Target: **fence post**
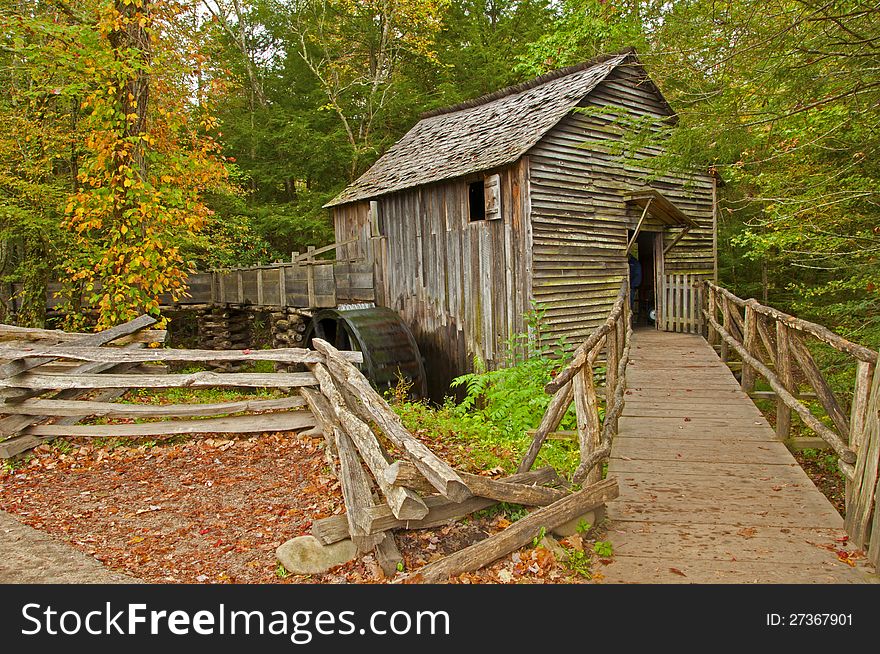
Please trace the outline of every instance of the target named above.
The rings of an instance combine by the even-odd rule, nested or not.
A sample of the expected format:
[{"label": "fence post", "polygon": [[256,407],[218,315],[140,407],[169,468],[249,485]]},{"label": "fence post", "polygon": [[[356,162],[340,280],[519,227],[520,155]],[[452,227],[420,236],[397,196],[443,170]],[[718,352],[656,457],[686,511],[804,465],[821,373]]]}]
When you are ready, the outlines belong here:
[{"label": "fence post", "polygon": [[857,453],[861,444],[861,438],[865,428],[868,414],[868,402],[875,366],[871,363],[864,361],[858,361],[857,366],[853,401],[851,410],[849,443],[850,449]]},{"label": "fence post", "polygon": [[[723,294],[721,295],[722,317],[722,326],[727,333],[732,336],[734,331],[731,328],[732,320],[728,298]],[[729,359],[729,346],[726,340],[722,340],[721,347],[721,360],[725,363],[727,363]]]},{"label": "fence post", "polygon": [[312,254],[316,248],[313,246],[308,246],[307,251],[308,255],[306,272],[307,276],[307,285],[308,303],[310,307],[316,307],[317,303],[315,295],[315,266],[310,264],[315,260]]},{"label": "fence post", "polygon": [[[709,317],[713,320],[717,320],[716,290],[709,281],[705,282],[707,290],[707,312]],[[710,323],[708,327],[708,342],[712,347],[718,343],[719,337],[717,330]]]},{"label": "fence post", "polygon": [[[776,363],[776,372],[777,376],[786,389],[797,397],[797,390],[794,386],[791,365],[790,337],[789,328],[780,321],[776,321],[777,342]],[[781,398],[777,397],[776,406],[776,435],[781,441],[790,438],[791,428],[791,410]]]},{"label": "fence post", "polygon": [[[744,347],[750,355],[759,358],[756,345],[757,335],[757,321],[756,312],[748,303],[745,307],[744,332]],[[746,394],[754,391],[756,374],[753,368],[743,361],[741,380],[741,385],[742,389]]]},{"label": "fence post", "polygon": [[875,564],[880,563],[880,517],[877,513],[876,506],[878,498],[878,475],[880,464],[880,373],[876,369],[871,380],[871,386],[867,393],[866,412],[863,429],[859,436],[861,441],[852,482],[848,487],[845,526],[850,539],[850,544],[863,549],[867,543],[868,559]]},{"label": "fence post", "polygon": [[624,311],[608,332],[606,339],[606,366],[605,385],[606,407],[606,413],[612,401],[617,382],[617,364],[619,359],[618,352],[617,337],[618,335],[617,324],[624,319]]},{"label": "fence post", "polygon": [[[872,363],[858,360],[850,418],[850,429],[848,445],[859,457],[863,437],[867,424],[870,393],[875,367]],[[846,515],[850,514],[852,499],[853,482],[847,478],[845,488]]]},{"label": "fence post", "polygon": [[[592,360],[588,359],[573,378],[574,400],[577,419],[577,429],[580,451],[580,460],[583,464],[599,446],[601,438],[601,430],[598,415],[598,406],[593,379]],[[595,466],[585,478],[576,481],[586,486],[601,481],[601,466]]]}]

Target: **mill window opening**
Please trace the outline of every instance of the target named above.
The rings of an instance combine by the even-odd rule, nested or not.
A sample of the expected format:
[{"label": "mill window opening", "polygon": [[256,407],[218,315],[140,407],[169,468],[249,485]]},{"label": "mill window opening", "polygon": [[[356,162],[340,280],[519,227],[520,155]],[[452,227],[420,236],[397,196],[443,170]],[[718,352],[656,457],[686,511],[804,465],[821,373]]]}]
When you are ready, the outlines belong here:
[{"label": "mill window opening", "polygon": [[479,180],[469,184],[468,188],[469,210],[469,218],[471,222],[480,221],[484,221],[486,217],[485,186],[484,180]]}]

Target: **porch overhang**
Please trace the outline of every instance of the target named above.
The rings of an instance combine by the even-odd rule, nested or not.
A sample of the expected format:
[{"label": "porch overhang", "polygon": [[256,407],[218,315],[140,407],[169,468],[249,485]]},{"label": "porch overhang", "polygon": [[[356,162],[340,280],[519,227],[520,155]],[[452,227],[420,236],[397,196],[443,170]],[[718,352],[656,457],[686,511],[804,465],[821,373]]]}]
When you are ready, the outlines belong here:
[{"label": "porch overhang", "polygon": [[671,201],[658,191],[653,188],[624,196],[624,200],[627,205],[642,208],[642,214],[634,233],[627,246],[628,254],[640,230],[645,218],[648,214],[666,227],[680,227],[681,231],[675,236],[674,240],[665,247],[663,253],[667,253],[694,227],[699,226],[696,222],[685,214]]},{"label": "porch overhang", "polygon": [[623,199],[627,205],[635,206],[647,211],[652,217],[667,226],[674,227],[684,227],[688,229],[698,226],[696,222],[679,209],[676,205],[660,192],[653,189],[649,189],[626,195]]}]

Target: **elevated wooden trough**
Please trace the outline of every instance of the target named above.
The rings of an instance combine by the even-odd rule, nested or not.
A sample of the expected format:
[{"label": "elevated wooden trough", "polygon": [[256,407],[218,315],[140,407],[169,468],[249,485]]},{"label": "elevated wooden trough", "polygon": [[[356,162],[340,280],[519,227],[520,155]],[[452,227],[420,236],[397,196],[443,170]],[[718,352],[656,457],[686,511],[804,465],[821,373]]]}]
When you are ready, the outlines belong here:
[{"label": "elevated wooden trough", "polygon": [[[309,309],[332,308],[341,305],[371,303],[376,301],[372,264],[361,259],[331,260],[316,258],[320,254],[345,245],[335,243],[322,249],[311,248],[304,254],[293,253],[292,261],[250,267],[234,268],[192,273],[186,279],[187,294],[175,300],[168,293],[160,296],[160,305],[166,308],[179,308],[213,306],[224,306],[236,308],[253,308],[269,311],[293,308]],[[47,284],[47,308],[50,312],[57,311],[61,302],[58,296],[63,286],[58,282]],[[14,282],[10,289],[10,311],[17,312],[21,307],[18,297],[23,285]]]}]

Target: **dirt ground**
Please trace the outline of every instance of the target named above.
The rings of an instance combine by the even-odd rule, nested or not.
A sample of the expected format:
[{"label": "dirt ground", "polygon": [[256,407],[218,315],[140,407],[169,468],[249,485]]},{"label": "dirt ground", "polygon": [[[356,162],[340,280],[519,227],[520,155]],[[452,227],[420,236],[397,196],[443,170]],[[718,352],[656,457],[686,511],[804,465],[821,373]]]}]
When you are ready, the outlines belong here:
[{"label": "dirt ground", "polygon": [[[287,539],[308,533],[313,520],[343,512],[344,507],[339,484],[323,460],[323,440],[284,432],[245,438],[195,438],[112,448],[86,439],[41,446],[30,459],[0,474],[0,507],[25,524],[66,543],[115,572],[151,583],[379,583],[387,581],[372,554],[320,575],[302,576],[288,574],[275,560],[274,549]],[[401,533],[397,539],[408,571],[477,541],[505,527],[514,516],[500,511],[490,511],[437,529]],[[600,563],[586,576],[572,571],[545,548],[529,546],[485,569],[452,581],[459,583],[526,583],[593,582],[601,580]],[[588,566],[592,555],[577,536],[566,545],[586,548]],[[52,566],[46,566],[47,581],[52,581]],[[579,571],[587,570],[579,558]]]}]

